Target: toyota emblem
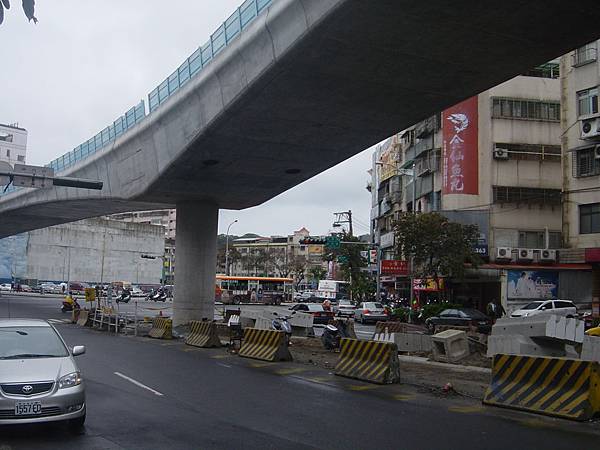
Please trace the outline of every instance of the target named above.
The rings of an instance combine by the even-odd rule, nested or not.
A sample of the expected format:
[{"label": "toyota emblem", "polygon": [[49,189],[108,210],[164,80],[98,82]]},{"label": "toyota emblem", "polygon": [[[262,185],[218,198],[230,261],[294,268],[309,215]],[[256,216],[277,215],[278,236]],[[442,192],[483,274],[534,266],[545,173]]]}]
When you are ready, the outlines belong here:
[{"label": "toyota emblem", "polygon": [[33,387],[30,385],[26,385],[22,387],[22,390],[24,394],[29,394],[33,391]]}]

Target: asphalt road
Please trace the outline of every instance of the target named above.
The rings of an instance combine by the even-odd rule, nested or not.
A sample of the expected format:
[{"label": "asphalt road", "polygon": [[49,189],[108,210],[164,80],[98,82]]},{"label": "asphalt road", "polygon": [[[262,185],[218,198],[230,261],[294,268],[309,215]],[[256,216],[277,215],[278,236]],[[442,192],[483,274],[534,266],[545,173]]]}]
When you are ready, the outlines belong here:
[{"label": "asphalt road", "polygon": [[179,342],[109,335],[105,333],[65,323],[55,300],[2,296],[0,300],[0,317],[7,317],[9,300],[11,317],[51,318],[69,345],[86,345],[87,353],[77,359],[86,381],[88,413],[85,433],[73,435],[63,425],[0,427],[0,449],[238,449],[372,449],[531,449],[535,448],[566,449],[596,448],[600,439],[597,423],[583,424],[494,408],[482,407],[479,401],[461,397],[441,398],[416,387],[404,385],[378,386],[334,376],[325,370],[292,363],[264,363],[227,354],[223,349],[204,350],[186,346]]}]

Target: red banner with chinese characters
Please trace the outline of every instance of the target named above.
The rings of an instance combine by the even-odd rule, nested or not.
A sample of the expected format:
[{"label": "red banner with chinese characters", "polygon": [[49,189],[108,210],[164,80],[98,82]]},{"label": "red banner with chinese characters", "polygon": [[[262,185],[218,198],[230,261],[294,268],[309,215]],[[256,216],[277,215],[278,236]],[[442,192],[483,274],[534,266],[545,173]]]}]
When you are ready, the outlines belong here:
[{"label": "red banner with chinese characters", "polygon": [[443,132],[443,180],[442,190],[443,194],[463,194],[478,195],[478,97],[475,96],[456,105],[442,112]]},{"label": "red banner with chinese characters", "polygon": [[381,260],[381,274],[386,275],[408,275],[408,266],[407,261],[399,260]]}]

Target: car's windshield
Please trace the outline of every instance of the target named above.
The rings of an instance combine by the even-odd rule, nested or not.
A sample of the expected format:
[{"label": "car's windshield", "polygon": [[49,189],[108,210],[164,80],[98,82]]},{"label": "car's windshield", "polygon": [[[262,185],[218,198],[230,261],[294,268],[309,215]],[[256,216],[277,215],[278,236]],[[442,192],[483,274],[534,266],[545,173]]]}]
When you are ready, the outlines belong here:
[{"label": "car's windshield", "polygon": [[340,306],[351,306],[351,302],[348,300],[340,300],[339,303]]},{"label": "car's windshield", "polygon": [[68,356],[68,351],[54,329],[50,327],[4,327],[0,328],[0,359],[4,359],[56,357],[63,357]]},{"label": "car's windshield", "polygon": [[543,302],[533,302],[528,304],[521,309],[525,310],[533,310],[538,309]]},{"label": "car's windshield", "polygon": [[311,311],[323,311],[323,307],[320,305],[310,304],[312,305],[308,305],[308,309]]},{"label": "car's windshield", "polygon": [[383,309],[383,305],[380,303],[370,302],[368,302],[364,304],[366,308],[379,309]]}]

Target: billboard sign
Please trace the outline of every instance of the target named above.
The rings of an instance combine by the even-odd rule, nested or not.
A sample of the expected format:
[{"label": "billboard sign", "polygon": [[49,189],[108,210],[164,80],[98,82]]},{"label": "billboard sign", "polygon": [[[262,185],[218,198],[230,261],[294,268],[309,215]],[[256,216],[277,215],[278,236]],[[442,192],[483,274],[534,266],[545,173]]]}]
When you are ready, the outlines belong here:
[{"label": "billboard sign", "polygon": [[381,265],[381,274],[386,275],[399,275],[404,276],[408,275],[408,266],[407,261],[399,260],[382,260]]},{"label": "billboard sign", "polygon": [[558,285],[559,275],[557,271],[534,271],[508,270],[507,287],[507,298],[510,300],[545,300],[558,298]]},{"label": "billboard sign", "polygon": [[442,112],[443,122],[443,169],[442,190],[443,194],[461,194],[478,195],[478,97],[475,96],[460,103]]},{"label": "billboard sign", "polygon": [[393,137],[388,139],[380,146],[380,157],[378,161],[382,163],[378,166],[379,180],[379,184],[397,174],[398,170],[399,153],[396,136]]},{"label": "billboard sign", "polygon": [[432,278],[428,278],[424,279],[413,279],[413,289],[416,291],[426,291],[428,292],[443,291],[445,287],[444,278],[438,278],[436,279]]}]

